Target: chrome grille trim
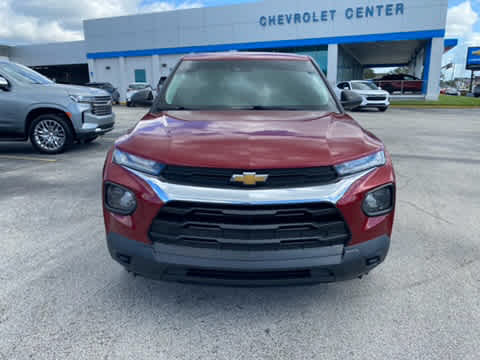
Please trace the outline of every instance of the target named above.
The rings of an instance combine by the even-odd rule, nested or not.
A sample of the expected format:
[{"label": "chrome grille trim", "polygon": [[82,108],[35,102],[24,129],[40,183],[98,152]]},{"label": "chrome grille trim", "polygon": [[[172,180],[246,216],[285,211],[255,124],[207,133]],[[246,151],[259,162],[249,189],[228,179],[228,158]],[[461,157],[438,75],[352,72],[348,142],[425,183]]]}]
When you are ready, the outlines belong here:
[{"label": "chrome grille trim", "polygon": [[99,116],[104,116],[112,114],[112,100],[111,96],[96,96],[95,98],[94,96],[94,101],[92,104],[92,114]]},{"label": "chrome grille trim", "polygon": [[163,202],[180,201],[232,204],[256,205],[275,204],[325,202],[336,204],[356,181],[375,170],[376,168],[369,169],[357,174],[344,177],[334,183],[323,185],[307,187],[275,189],[230,189],[199,187],[182,185],[163,182],[158,178],[129,168],[123,167],[125,169],[145,181]]}]

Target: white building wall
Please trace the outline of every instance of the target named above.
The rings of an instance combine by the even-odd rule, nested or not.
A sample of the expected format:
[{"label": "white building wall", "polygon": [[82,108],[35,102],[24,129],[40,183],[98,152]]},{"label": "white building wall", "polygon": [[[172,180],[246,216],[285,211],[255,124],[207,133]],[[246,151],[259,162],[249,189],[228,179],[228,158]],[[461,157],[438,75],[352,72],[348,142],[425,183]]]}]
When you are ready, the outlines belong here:
[{"label": "white building wall", "polygon": [[[379,0],[375,1],[329,0],[324,1],[312,0],[265,0],[252,3],[172,11],[102,19],[88,20],[84,21],[84,27],[88,53],[125,51],[214,45],[259,42],[352,36],[362,36],[369,34],[394,33],[445,29],[448,0]],[[310,13],[310,22],[303,21],[296,23],[291,18],[290,25],[286,23],[286,15]],[[357,17],[357,7],[364,9],[367,5],[381,5],[380,16],[376,7],[374,16],[365,17],[363,9]],[[261,25],[262,16],[267,17],[275,17],[276,25]],[[315,12],[317,18],[321,18],[322,11],[326,11],[326,21],[313,22],[311,13]],[[397,4],[402,4],[402,13],[397,15],[395,11]],[[387,15],[385,9],[393,4],[393,14]],[[277,24],[279,15],[283,15],[283,25]],[[354,11],[354,16],[347,17],[347,11]],[[330,11],[335,12],[333,18]]]},{"label": "white building wall", "polygon": [[415,68],[413,74],[415,76],[420,79],[422,78],[423,71],[424,67],[425,55],[425,50],[423,47],[417,55],[415,61]]},{"label": "white building wall", "polygon": [[125,59],[126,71],[125,78],[128,84],[129,83],[135,82],[135,70],[137,69],[142,70],[143,68],[146,72],[146,80],[152,87],[157,85],[154,83],[153,73],[152,66],[152,56],[142,56],[140,57],[126,57]]},{"label": "white building wall", "polygon": [[41,44],[18,46],[11,47],[9,53],[10,60],[29,66],[63,65],[78,64],[83,64],[87,63],[86,50],[86,45],[85,41],[76,41],[72,42],[61,42],[57,43]]},{"label": "white building wall", "polygon": [[111,58],[107,59],[99,59],[95,60],[94,73],[95,81],[106,82],[110,82],[114,87],[119,88],[121,84],[120,83],[120,71],[119,62],[118,58]]},{"label": "white building wall", "polygon": [[328,47],[328,54],[327,75],[328,81],[330,82],[332,86],[336,86],[338,75],[338,55],[339,53],[337,44],[329,44]]},{"label": "white building wall", "polygon": [[426,100],[438,100],[440,89],[440,79],[441,71],[442,55],[444,51],[444,38],[432,38],[431,51],[429,64],[426,65],[429,66],[429,75],[427,89]]}]

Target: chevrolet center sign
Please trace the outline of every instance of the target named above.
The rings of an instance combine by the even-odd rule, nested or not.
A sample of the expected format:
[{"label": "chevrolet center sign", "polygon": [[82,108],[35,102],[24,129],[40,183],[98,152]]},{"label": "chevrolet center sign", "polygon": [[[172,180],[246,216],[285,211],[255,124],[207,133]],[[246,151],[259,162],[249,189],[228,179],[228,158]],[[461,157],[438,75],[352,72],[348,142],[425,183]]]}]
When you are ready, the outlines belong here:
[{"label": "chevrolet center sign", "polygon": [[292,13],[261,16],[259,20],[259,24],[264,27],[271,26],[278,26],[307,23],[334,22],[337,16],[343,16],[348,20],[365,18],[397,16],[404,15],[405,8],[404,3],[394,3],[396,4],[374,5],[347,8],[343,11],[338,11],[335,9],[312,11],[308,11],[300,13]]},{"label": "chevrolet center sign", "polygon": [[469,49],[468,47],[466,69],[469,70],[480,70],[480,47],[470,47]]}]

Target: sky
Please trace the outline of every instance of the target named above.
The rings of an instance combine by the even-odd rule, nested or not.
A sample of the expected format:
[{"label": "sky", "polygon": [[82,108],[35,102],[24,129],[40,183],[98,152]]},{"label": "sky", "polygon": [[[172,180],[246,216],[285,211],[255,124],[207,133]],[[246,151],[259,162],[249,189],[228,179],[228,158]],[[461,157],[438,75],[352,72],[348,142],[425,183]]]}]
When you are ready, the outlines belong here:
[{"label": "sky", "polygon": [[[12,45],[48,42],[80,40],[83,38],[82,19],[88,19],[157,11],[164,11],[185,8],[224,5],[239,3],[253,2],[257,0],[72,0],[0,0],[0,44]],[[461,76],[466,74],[464,70],[466,49],[470,45],[480,45],[480,0],[449,0],[449,7],[447,21],[447,37],[459,38],[459,46],[445,54],[443,60],[444,64],[452,62],[456,64],[455,76]],[[453,69],[445,73],[446,78],[451,78]]]}]

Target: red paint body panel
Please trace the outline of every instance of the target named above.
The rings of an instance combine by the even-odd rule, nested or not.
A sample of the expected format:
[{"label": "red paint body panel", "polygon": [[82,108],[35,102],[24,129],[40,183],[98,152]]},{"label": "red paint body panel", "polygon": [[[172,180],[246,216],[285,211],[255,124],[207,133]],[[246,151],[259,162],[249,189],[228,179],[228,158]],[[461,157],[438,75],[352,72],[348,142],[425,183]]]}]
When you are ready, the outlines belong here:
[{"label": "red paint body panel", "polygon": [[394,211],[390,212],[389,214],[377,217],[367,217],[362,210],[363,201],[367,193],[372,190],[383,185],[391,183],[395,185],[395,177],[390,156],[387,154],[387,162],[385,166],[378,168],[371,173],[357,181],[349,190],[337,204],[345,219],[349,226],[352,236],[351,240],[349,245],[355,245],[369,240],[385,234],[391,236],[394,218]]},{"label": "red paint body panel", "polygon": [[117,142],[117,147],[124,151],[163,163],[199,167],[251,169],[297,168],[333,165],[365,156],[380,150],[383,146],[379,140],[363,129],[349,115],[317,112],[294,111],[176,111],[163,114],[150,114],[147,120],[140,121],[132,131]]}]

